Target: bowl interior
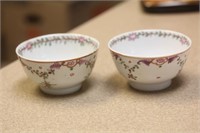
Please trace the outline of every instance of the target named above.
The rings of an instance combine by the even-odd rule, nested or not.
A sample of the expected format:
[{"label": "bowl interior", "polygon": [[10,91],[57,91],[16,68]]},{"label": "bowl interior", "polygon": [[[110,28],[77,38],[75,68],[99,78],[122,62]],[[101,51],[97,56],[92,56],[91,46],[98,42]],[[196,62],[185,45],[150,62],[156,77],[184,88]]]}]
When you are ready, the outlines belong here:
[{"label": "bowl interior", "polygon": [[129,56],[142,57],[157,57],[173,55],[179,53],[186,51],[191,45],[191,40],[186,36],[180,33],[166,30],[142,30],[140,31],[130,32],[119,35],[110,40],[109,44],[109,48],[114,52]]},{"label": "bowl interior", "polygon": [[67,60],[71,59],[78,58],[88,55],[94,52],[98,49],[99,44],[97,40],[88,36],[76,34],[50,34],[52,35],[47,35],[34,38],[26,41],[20,44],[16,49],[18,56],[31,60],[42,61],[50,61]]}]

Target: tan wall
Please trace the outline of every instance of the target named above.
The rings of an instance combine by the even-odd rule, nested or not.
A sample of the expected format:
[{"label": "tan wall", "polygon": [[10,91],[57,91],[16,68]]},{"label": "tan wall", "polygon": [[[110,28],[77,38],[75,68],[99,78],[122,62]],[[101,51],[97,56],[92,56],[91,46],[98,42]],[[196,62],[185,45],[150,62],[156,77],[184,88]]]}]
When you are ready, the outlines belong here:
[{"label": "tan wall", "polygon": [[57,2],[53,1],[49,2],[39,2],[2,2],[2,30],[1,41],[2,57],[3,65],[8,63],[16,59],[15,49],[17,45],[23,41],[33,37],[45,34],[56,33],[66,32],[71,29],[93,17],[120,2],[115,1],[90,1],[86,2],[82,1],[61,1]]}]

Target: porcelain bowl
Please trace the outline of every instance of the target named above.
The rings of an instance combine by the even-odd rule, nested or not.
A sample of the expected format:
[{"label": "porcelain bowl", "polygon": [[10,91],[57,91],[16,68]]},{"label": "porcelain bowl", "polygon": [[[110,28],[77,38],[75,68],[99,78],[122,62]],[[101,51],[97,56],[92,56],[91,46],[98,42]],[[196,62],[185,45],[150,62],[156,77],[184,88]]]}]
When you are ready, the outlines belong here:
[{"label": "porcelain bowl", "polygon": [[191,44],[191,39],[184,34],[173,31],[167,30],[153,29],[151,30],[141,30],[124,33],[117,36],[113,38],[109,41],[108,46],[110,50],[115,64],[118,70],[128,81],[131,86],[136,89],[148,91],[159,90],[164,89],[170,86],[171,80],[175,77],[180,73],[182,68],[186,61]]},{"label": "porcelain bowl", "polygon": [[81,88],[83,81],[85,81],[91,73],[96,60],[98,48],[99,48],[99,42],[95,39],[91,37],[85,35],[77,34],[50,34],[48,35],[40,36],[23,42],[17,46],[16,51],[18,57],[28,77],[32,79],[38,83],[40,87],[43,92],[55,95],[60,95],[72,93],[79,90]]}]

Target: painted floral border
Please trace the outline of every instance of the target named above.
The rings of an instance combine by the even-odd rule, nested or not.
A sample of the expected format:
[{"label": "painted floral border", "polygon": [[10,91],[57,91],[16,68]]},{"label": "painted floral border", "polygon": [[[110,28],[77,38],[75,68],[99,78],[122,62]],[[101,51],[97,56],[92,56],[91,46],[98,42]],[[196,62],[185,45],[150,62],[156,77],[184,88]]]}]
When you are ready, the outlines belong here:
[{"label": "painted floral border", "polygon": [[30,41],[26,43],[23,47],[19,48],[18,53],[22,55],[23,53],[23,51],[27,50],[29,51],[33,49],[34,48],[42,46],[40,45],[51,46],[53,41],[53,43],[61,43],[63,40],[65,45],[66,43],[67,45],[67,41],[75,41],[73,42],[78,43],[82,46],[84,46],[86,44],[91,44],[96,50],[98,47],[97,43],[95,43],[92,39],[88,37],[79,36],[73,35],[75,36],[54,36],[39,38],[34,41]]},{"label": "painted floral border", "polygon": [[166,38],[164,37],[170,37],[174,39],[179,40],[179,41],[182,45],[186,45],[189,46],[190,44],[188,40],[185,36],[179,35],[175,33],[163,31],[139,31],[137,32],[131,32],[127,34],[121,35],[123,36],[118,37],[112,41],[111,42],[110,46],[112,47],[112,46],[118,42],[120,42],[124,40],[132,41],[136,41],[135,40],[140,38],[141,37],[150,37],[155,36],[162,37]]},{"label": "painted floral border", "polygon": [[[177,64],[182,68],[186,61],[186,55],[184,55],[185,59],[182,59],[180,56],[176,55],[168,57],[156,58],[145,59],[137,60],[136,62],[132,59],[128,60],[127,62],[123,60],[123,58],[119,55],[116,53],[112,52],[113,58],[121,64],[124,68],[124,69],[128,70],[128,75],[126,76],[130,79],[137,80],[138,76],[137,76],[133,73],[138,70],[136,69],[140,69],[140,66],[144,64],[144,65],[149,66],[152,64],[153,65],[158,66],[158,68],[161,68],[164,64],[168,63],[167,64],[173,63],[171,62],[177,61]],[[131,66],[129,64],[133,63],[134,61],[135,63],[135,64]],[[162,76],[159,76],[155,78],[159,79],[162,78],[160,77]]]},{"label": "painted floral border", "polygon": [[[40,87],[41,86],[44,88],[51,88],[52,86],[56,86],[56,84],[53,84],[48,81],[47,81],[50,75],[55,75],[55,72],[59,70],[61,67],[65,67],[69,68],[71,72],[70,71],[69,77],[71,77],[75,76],[75,72],[74,74],[73,69],[77,66],[81,67],[79,66],[85,65],[87,69],[88,68],[92,69],[94,66],[96,58],[96,55],[92,55],[94,56],[89,59],[85,59],[83,58],[72,60],[58,62],[54,62],[50,64],[48,68],[44,70],[42,66],[38,66],[38,69],[34,69],[30,66],[23,62],[21,58],[19,58],[20,61],[23,66],[24,67],[33,74],[37,75],[39,77],[44,81],[40,83]],[[84,78],[86,79],[89,75],[88,75]]]}]

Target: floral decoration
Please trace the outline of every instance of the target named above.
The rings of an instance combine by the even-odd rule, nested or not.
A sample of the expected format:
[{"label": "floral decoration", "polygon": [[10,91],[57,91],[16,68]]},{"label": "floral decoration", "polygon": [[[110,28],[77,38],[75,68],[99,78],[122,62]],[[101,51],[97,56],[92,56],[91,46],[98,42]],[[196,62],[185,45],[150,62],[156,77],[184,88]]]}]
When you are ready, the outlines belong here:
[{"label": "floral decoration", "polygon": [[[182,67],[186,61],[186,59],[187,58],[182,59],[177,55],[169,57],[157,58],[144,59],[142,60],[137,61],[131,60],[127,61],[127,62],[122,59],[117,53],[112,52],[113,58],[121,64],[124,68],[124,69],[128,71],[128,73],[127,77],[130,79],[137,80],[138,76],[135,75],[135,73],[139,68],[140,70],[140,66],[144,64],[144,65],[149,66],[152,64],[153,65],[158,66],[158,68],[160,68],[166,63],[170,64],[171,63],[175,61],[176,61],[179,66]],[[156,79],[160,79],[161,77],[162,76],[157,76]],[[184,56],[186,57],[186,55]],[[133,63],[135,64],[132,64]]]},{"label": "floral decoration", "polygon": [[21,47],[18,52],[22,55],[23,53],[23,51],[28,50],[26,51],[31,51],[35,48],[37,47],[41,47],[43,45],[48,46],[52,46],[52,43],[59,43],[64,42],[64,44],[67,44],[67,41],[75,41],[73,42],[78,43],[82,46],[84,46],[86,44],[92,45],[95,48],[97,48],[97,44],[92,40],[89,38],[85,38],[81,36],[66,36],[62,35],[64,36],[57,36],[47,37],[36,39],[35,41],[31,41],[26,43],[25,46]]},{"label": "floral decoration", "polygon": [[129,33],[128,39],[131,40],[135,40],[137,37],[136,33],[131,33],[130,35]]},{"label": "floral decoration", "polygon": [[20,61],[25,68],[33,74],[35,74],[39,77],[42,78],[43,82],[39,84],[44,88],[52,88],[50,87],[57,85],[55,84],[51,84],[51,83],[47,81],[49,77],[49,76],[54,75],[55,75],[56,71],[60,71],[58,70],[62,67],[66,67],[70,69],[70,71],[72,71],[69,75],[69,77],[71,77],[75,76],[75,72],[74,74],[73,70],[76,66],[79,67],[83,65],[85,65],[87,69],[88,68],[92,69],[94,65],[96,56],[94,55],[92,60],[92,58],[88,60],[88,59],[81,58],[79,59],[71,60],[67,61],[55,62],[49,66],[50,67],[45,70],[40,66],[38,66],[38,69],[34,69],[30,66],[23,62],[21,58],[19,58]]},{"label": "floral decoration", "polygon": [[154,64],[160,67],[162,67],[163,64],[168,63],[168,64],[172,62],[173,62],[174,58],[175,59],[179,57],[176,55],[171,57],[157,58],[147,59],[138,61],[137,64],[141,65],[140,64],[141,62],[144,63],[144,64],[149,66],[150,64]]},{"label": "floral decoration", "polygon": [[166,37],[170,37],[179,41],[182,45],[186,45],[189,46],[189,42],[187,38],[181,35],[178,35],[170,32],[160,31],[141,31],[137,32],[131,32],[125,35],[121,36],[116,39],[112,41],[110,46],[112,46],[118,42],[125,40],[131,41],[135,41],[135,40],[140,38],[141,37],[149,37],[156,36],[165,38]]}]

